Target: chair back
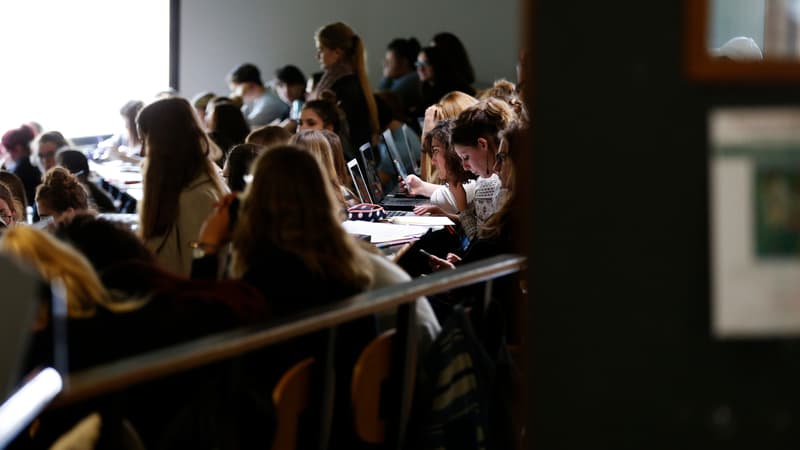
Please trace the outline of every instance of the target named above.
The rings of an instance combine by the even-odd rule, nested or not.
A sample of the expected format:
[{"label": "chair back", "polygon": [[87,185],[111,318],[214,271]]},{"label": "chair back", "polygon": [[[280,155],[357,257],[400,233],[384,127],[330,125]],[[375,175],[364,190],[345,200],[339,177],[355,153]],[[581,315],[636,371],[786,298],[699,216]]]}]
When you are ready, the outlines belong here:
[{"label": "chair back", "polygon": [[311,399],[311,387],[313,358],[307,358],[293,365],[280,379],[273,390],[272,396],[277,418],[277,425],[275,437],[273,443],[272,450],[296,450],[298,440],[298,426],[300,414],[309,408]]},{"label": "chair back", "polygon": [[392,368],[392,353],[395,330],[393,329],[385,332],[368,344],[361,353],[355,365],[351,385],[351,397],[356,435],[363,441],[372,444],[379,444],[385,442],[385,421],[381,416],[381,407],[382,387],[389,378]]}]

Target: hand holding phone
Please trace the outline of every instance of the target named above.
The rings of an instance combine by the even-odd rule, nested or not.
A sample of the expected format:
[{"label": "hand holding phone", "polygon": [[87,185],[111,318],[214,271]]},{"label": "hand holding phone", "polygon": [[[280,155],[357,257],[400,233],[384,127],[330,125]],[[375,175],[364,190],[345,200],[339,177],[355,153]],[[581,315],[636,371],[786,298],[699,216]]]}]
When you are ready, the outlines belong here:
[{"label": "hand holding phone", "polygon": [[423,249],[419,249],[418,252],[429,258],[434,257],[436,256],[432,254]]}]

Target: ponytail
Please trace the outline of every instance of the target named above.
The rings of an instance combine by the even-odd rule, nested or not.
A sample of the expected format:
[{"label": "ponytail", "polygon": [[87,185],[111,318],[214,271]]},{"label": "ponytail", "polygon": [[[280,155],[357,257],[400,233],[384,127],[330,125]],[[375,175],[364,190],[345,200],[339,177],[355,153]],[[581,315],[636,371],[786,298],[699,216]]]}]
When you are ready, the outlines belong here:
[{"label": "ponytail", "polygon": [[369,120],[373,135],[380,135],[380,129],[378,117],[377,105],[369,83],[366,71],[366,53],[361,37],[354,33],[353,38],[353,46],[350,59],[353,67],[357,74],[367,106],[369,114]]}]

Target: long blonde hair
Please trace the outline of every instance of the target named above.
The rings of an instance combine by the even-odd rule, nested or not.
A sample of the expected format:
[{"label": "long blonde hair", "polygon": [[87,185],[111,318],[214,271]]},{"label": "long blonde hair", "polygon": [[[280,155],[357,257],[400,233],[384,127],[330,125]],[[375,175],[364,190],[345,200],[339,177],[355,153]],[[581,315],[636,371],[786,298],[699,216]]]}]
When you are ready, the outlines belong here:
[{"label": "long blonde hair", "polygon": [[203,130],[193,108],[186,99],[174,97],[155,101],[142,109],[137,118],[137,123],[142,135],[143,144],[147,154],[144,165],[144,193],[140,208],[140,231],[142,238],[146,239],[166,234],[177,220],[179,195],[197,178],[203,173],[207,174],[220,197],[226,191],[213,163],[209,158],[209,152],[220,150]]},{"label": "long blonde hair", "polygon": [[366,68],[366,52],[362,39],[347,25],[341,22],[337,22],[325,26],[316,31],[315,38],[322,46],[332,50],[339,49],[343,51],[347,62],[351,64],[357,75],[368,108],[370,125],[374,135],[380,134],[380,129],[377,106],[368,80]]},{"label": "long blonde hair", "polygon": [[70,246],[59,241],[47,233],[29,226],[17,226],[7,230],[0,241],[0,251],[17,257],[35,269],[43,279],[50,282],[60,278],[66,290],[67,311],[69,317],[81,318],[90,317],[95,314],[97,306],[109,307],[109,295],[90,263],[79,253]]},{"label": "long blonde hair", "polygon": [[345,201],[342,191],[342,186],[334,162],[333,151],[327,138],[321,132],[314,130],[303,130],[292,136],[289,142],[291,144],[296,144],[306,149],[312,153],[320,164],[322,169],[326,174],[335,190],[334,195],[343,205]]},{"label": "long blonde hair", "polygon": [[233,238],[233,257],[231,271],[234,277],[242,277],[251,265],[258,264],[272,248],[293,254],[300,258],[310,271],[324,278],[337,281],[360,289],[367,287],[372,280],[368,258],[341,226],[341,203],[337,202],[331,185],[316,158],[309,152],[297,146],[290,145],[269,148],[258,157],[253,166],[253,180],[245,192]]}]

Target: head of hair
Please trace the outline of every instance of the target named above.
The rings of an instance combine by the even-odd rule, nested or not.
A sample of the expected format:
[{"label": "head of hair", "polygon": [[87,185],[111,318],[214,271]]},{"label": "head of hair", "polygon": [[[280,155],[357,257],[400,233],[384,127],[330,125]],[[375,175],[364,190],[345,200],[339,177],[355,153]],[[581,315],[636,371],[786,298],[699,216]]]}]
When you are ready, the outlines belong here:
[{"label": "head of hair", "polygon": [[57,149],[63,147],[70,145],[69,141],[65,138],[61,132],[57,131],[49,131],[39,135],[37,138],[37,142],[40,144],[45,143],[53,143]]},{"label": "head of hair", "polygon": [[524,120],[527,115],[523,104],[515,85],[510,81],[503,79],[499,79],[494,82],[493,86],[483,91],[480,96],[480,100],[486,100],[490,98],[495,98],[504,101],[512,108],[518,119]]},{"label": "head of hair", "polygon": [[414,66],[416,59],[421,47],[417,39],[412,37],[407,39],[399,38],[393,40],[388,44],[387,49],[395,54],[396,58],[406,64],[409,70],[414,70]]},{"label": "head of hair", "polygon": [[[527,130],[523,124],[516,122],[511,124],[500,133],[501,142],[498,149],[507,153],[503,168],[502,186],[506,192],[499,209],[478,229],[478,236],[484,239],[499,236],[508,226],[515,226],[511,218],[514,208],[514,204],[516,197],[514,186],[516,182],[516,167],[513,159],[519,156],[520,152],[525,151],[527,140]],[[510,231],[516,235],[512,237],[516,243],[525,237],[518,228]]]},{"label": "head of hair", "polygon": [[19,206],[15,200],[13,195],[9,187],[4,183],[0,180],[0,200],[4,201],[8,206],[12,215],[14,216],[14,219],[16,222],[19,218],[18,209]]},{"label": "head of hair", "polygon": [[442,32],[435,35],[432,40],[433,45],[443,50],[443,54],[447,60],[446,64],[452,67],[454,72],[467,84],[470,85],[475,82],[475,73],[467,52],[463,44],[458,37],[451,33],[447,32]]},{"label": "head of hair", "polygon": [[444,156],[448,181],[462,183],[466,182],[475,177],[469,172],[465,171],[461,160],[454,150],[451,143],[451,130],[453,119],[440,121],[424,136],[422,144],[422,151],[432,156],[433,148],[433,141],[435,140],[445,147],[439,150]]},{"label": "head of hair", "polygon": [[99,305],[107,306],[108,295],[93,268],[83,256],[67,244],[60,242],[44,231],[25,226],[8,229],[0,240],[0,251],[17,257],[35,269],[44,280],[52,282],[58,279],[63,282],[66,292],[67,313],[69,317],[92,317]]},{"label": "head of hair", "polygon": [[213,148],[220,151],[203,130],[193,109],[187,100],[177,97],[155,101],[143,108],[136,119],[141,132],[147,156],[144,166],[144,192],[140,208],[140,229],[142,237],[146,239],[166,233],[176,220],[179,195],[194,180],[203,174],[207,174],[220,194],[225,190],[209,156]]},{"label": "head of hair", "polygon": [[454,145],[476,146],[479,138],[485,139],[493,145],[495,151],[499,143],[499,133],[515,120],[515,114],[505,102],[491,98],[479,103],[463,111],[453,123],[451,134],[451,140]]},{"label": "head of hair", "polygon": [[258,155],[265,147],[257,144],[247,143],[233,146],[225,163],[228,176],[228,187],[233,191],[241,191],[245,190],[247,184],[244,178],[250,171],[252,163]]},{"label": "head of hair", "polygon": [[43,203],[58,214],[63,213],[70,209],[76,210],[86,210],[88,207],[88,196],[86,190],[78,179],[63,167],[57,166],[51,169],[43,175],[42,183],[36,188],[36,203]]},{"label": "head of hair", "polygon": [[0,141],[5,149],[8,150],[14,149],[21,146],[23,150],[28,153],[30,152],[30,145],[35,136],[34,130],[28,125],[22,125],[21,127],[9,130],[3,134],[2,138]]},{"label": "head of hair", "polygon": [[89,171],[88,161],[84,153],[78,150],[70,149],[62,149],[56,153],[56,164],[65,168],[79,179],[84,180],[88,179]]},{"label": "head of hair", "polygon": [[259,69],[254,65],[250,63],[245,63],[233,69],[228,75],[228,81],[232,83],[253,83],[260,86],[264,86]]},{"label": "head of hair", "polygon": [[250,132],[250,128],[240,108],[231,103],[219,103],[213,108],[212,113],[207,119],[208,127],[210,131],[221,133],[235,143],[243,143]]},{"label": "head of hair", "polygon": [[340,185],[345,186],[350,186],[352,182],[345,161],[343,144],[339,135],[332,131],[323,129],[318,131],[325,136],[325,137],[330,145],[332,152],[334,163],[339,180]]},{"label": "head of hair", "polygon": [[16,218],[18,222],[25,222],[26,218],[26,210],[27,200],[24,185],[20,178],[15,174],[5,170],[0,170],[0,182],[6,185],[6,186],[10,191],[15,202],[15,209],[17,214]]},{"label": "head of hair", "polygon": [[265,125],[250,132],[245,139],[245,143],[252,144],[256,144],[265,147],[286,144],[292,136],[291,133],[281,126],[271,125]]},{"label": "head of hair", "polygon": [[295,144],[309,151],[316,158],[324,172],[327,179],[330,181],[333,188],[335,197],[343,204],[345,199],[341,191],[341,186],[334,162],[333,152],[327,138],[321,132],[314,130],[305,130],[299,132],[292,137],[288,143]]},{"label": "head of hair", "polygon": [[479,103],[479,100],[465,93],[458,91],[453,91],[443,96],[438,103],[434,105],[434,117],[436,120],[455,119],[465,110]]},{"label": "head of hair", "polygon": [[303,109],[311,109],[319,116],[323,123],[323,126],[331,125],[335,133],[343,133],[342,120],[340,109],[338,107],[334,102],[326,99],[317,99],[306,102],[303,106]]},{"label": "head of hair", "polygon": [[297,67],[293,65],[288,65],[278,68],[275,72],[275,76],[277,80],[288,85],[300,85],[305,86],[307,81],[305,76],[301,70]]},{"label": "head of hair", "polygon": [[148,262],[154,262],[155,258],[137,237],[120,224],[85,213],[78,213],[70,219],[59,223],[55,230],[56,236],[72,245],[84,255],[101,277],[104,270],[122,261],[137,260]]},{"label": "head of hair", "polygon": [[341,50],[344,58],[352,67],[357,76],[368,108],[370,124],[373,134],[379,134],[379,129],[377,108],[367,76],[366,65],[366,54],[364,45],[360,36],[353,31],[349,26],[341,22],[337,22],[321,27],[315,34],[315,39],[321,46],[333,50]]},{"label": "head of hair", "polygon": [[139,100],[130,100],[123,105],[120,110],[120,114],[125,122],[128,131],[129,145],[134,146],[140,144],[141,141],[136,124],[136,118],[139,112],[144,107],[144,103]]},{"label": "head of hair", "polygon": [[341,205],[335,198],[332,186],[327,180],[316,158],[307,151],[295,146],[280,146],[265,150],[254,163],[254,179],[247,189],[233,238],[234,254],[232,268],[234,275],[245,273],[249,265],[255,264],[271,249],[275,248],[295,255],[301,259],[309,270],[325,279],[339,280],[349,285],[362,288],[368,285],[372,278],[366,254],[358,248],[355,240],[346,233],[341,225]]},{"label": "head of hair", "polygon": [[207,91],[196,94],[192,99],[191,102],[194,108],[205,111],[208,104],[212,99],[217,96],[212,92]]}]

